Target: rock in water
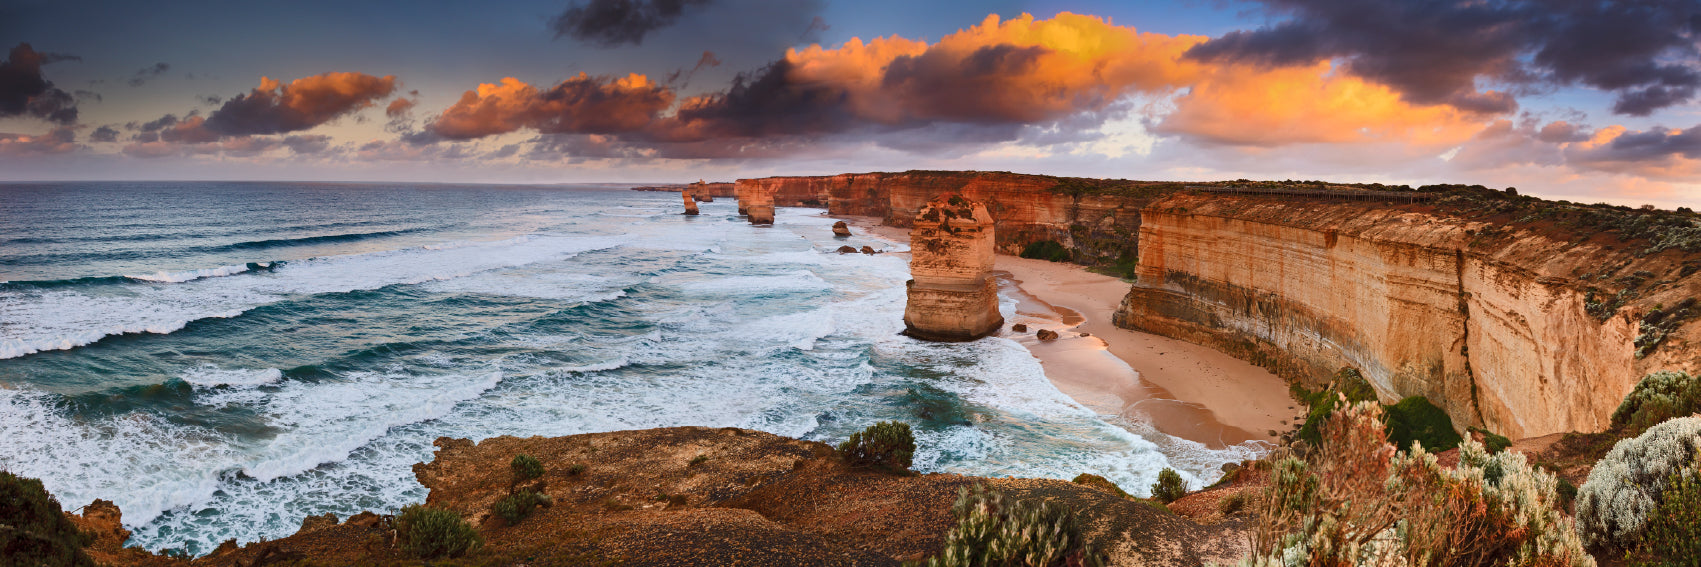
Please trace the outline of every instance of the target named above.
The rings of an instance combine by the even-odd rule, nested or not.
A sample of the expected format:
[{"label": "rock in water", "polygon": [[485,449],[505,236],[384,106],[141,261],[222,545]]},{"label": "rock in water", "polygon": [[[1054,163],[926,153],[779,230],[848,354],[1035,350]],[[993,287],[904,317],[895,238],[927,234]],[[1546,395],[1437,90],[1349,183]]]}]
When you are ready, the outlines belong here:
[{"label": "rock in water", "polygon": [[839,247],[836,251],[840,254],[855,253],[859,251],[851,246],[845,245]]},{"label": "rock in water", "polygon": [[1049,341],[1056,340],[1059,336],[1057,332],[1047,329],[1041,329],[1036,332],[1036,338],[1042,341]]},{"label": "rock in water", "polygon": [[685,211],[683,214],[688,215],[699,215],[699,210],[697,204],[693,197],[689,191],[685,191],[680,194],[682,194]]},{"label": "rock in water", "polygon": [[831,227],[835,237],[848,237],[852,235],[847,224],[843,221],[838,221]]},{"label": "rock in water", "polygon": [[741,213],[746,214],[750,223],[758,225],[770,225],[774,223],[774,195],[775,189],[761,186],[748,180],[739,180],[735,186],[738,196]]},{"label": "rock in water", "polygon": [[870,246],[865,245],[861,248],[861,252],[868,255],[873,255],[878,252]]},{"label": "rock in water", "polygon": [[993,265],[994,241],[994,221],[985,206],[952,193],[938,195],[919,210],[911,232],[911,279],[907,284],[907,301],[904,318],[906,335],[929,341],[970,341],[989,335],[1002,327],[1003,320],[998,310],[997,285],[989,273]]}]

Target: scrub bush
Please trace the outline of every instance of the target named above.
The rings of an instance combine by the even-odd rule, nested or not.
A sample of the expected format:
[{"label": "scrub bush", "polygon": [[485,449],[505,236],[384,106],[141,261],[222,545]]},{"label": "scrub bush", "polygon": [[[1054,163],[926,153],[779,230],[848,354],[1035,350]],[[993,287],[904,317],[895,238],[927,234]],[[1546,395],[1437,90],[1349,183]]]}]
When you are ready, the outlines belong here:
[{"label": "scrub bush", "polygon": [[853,434],[850,438],[837,447],[847,462],[854,466],[872,466],[890,468],[896,470],[909,470],[916,447],[912,431],[909,425],[904,423],[883,421],[870,426],[862,432]]},{"label": "scrub bush", "polygon": [[1171,503],[1186,495],[1187,487],[1181,476],[1174,470],[1166,467],[1159,472],[1158,481],[1152,484],[1150,488],[1152,497],[1166,504]]},{"label": "scrub bush", "polygon": [[1389,440],[1400,450],[1409,450],[1414,441],[1421,443],[1427,451],[1444,451],[1458,446],[1462,439],[1454,429],[1450,418],[1444,411],[1420,396],[1412,396],[1385,408],[1386,421]]},{"label": "scrub bush", "polygon": [[530,489],[522,489],[497,501],[492,509],[510,525],[514,525],[529,516],[536,507],[541,506],[546,507],[552,504],[552,500],[549,496]]},{"label": "scrub bush", "polygon": [[1622,402],[1612,415],[1613,425],[1628,427],[1628,434],[1636,435],[1655,425],[1672,418],[1691,415],[1701,409],[1701,381],[1683,372],[1677,371],[1657,371],[1644,376]]},{"label": "scrub bush", "polygon": [[543,464],[537,459],[528,455],[522,454],[518,454],[512,460],[510,464],[513,475],[514,483],[522,482],[542,477],[545,471]]},{"label": "scrub bush", "polygon": [[977,485],[972,488],[961,488],[953,510],[959,524],[947,534],[941,554],[913,566],[928,567],[1065,567],[1087,566],[1104,567],[1105,557],[1084,541],[1073,510],[1056,503],[1041,501],[1008,501],[1002,493]]},{"label": "scrub bush", "polygon": [[1701,561],[1701,460],[1692,463],[1682,471],[1669,477],[1661,503],[1648,518],[1640,549],[1643,554],[1662,559],[1643,562],[1649,565],[1695,565]]},{"label": "scrub bush", "polygon": [[47,492],[39,480],[17,476],[5,471],[0,471],[0,556],[8,565],[93,567],[94,563],[82,550],[92,539],[81,533],[63,513],[57,500]]},{"label": "scrub bush", "polygon": [[1320,434],[1323,440],[1309,462],[1288,456],[1273,465],[1272,483],[1258,498],[1261,513],[1254,531],[1254,555],[1241,565],[1540,565],[1582,567],[1594,565],[1568,519],[1557,509],[1556,477],[1529,465],[1521,453],[1505,452],[1490,455],[1480,444],[1468,440],[1460,448],[1460,464],[1452,469],[1439,466],[1434,456],[1418,447],[1409,454],[1399,452],[1388,441],[1379,406],[1369,401],[1346,406],[1327,419]]},{"label": "scrub bush", "polygon": [[1692,463],[1701,449],[1701,417],[1681,417],[1650,427],[1638,437],[1621,440],[1594,467],[1578,493],[1576,503],[1576,518],[1584,543],[1595,548],[1627,550],[1634,548],[1641,538],[1650,514],[1660,506],[1670,479]]},{"label": "scrub bush", "polygon": [[411,505],[404,508],[395,521],[397,535],[404,550],[417,557],[427,559],[447,557],[459,557],[475,551],[481,547],[482,539],[475,529],[457,514],[447,509],[425,507],[421,505]]}]

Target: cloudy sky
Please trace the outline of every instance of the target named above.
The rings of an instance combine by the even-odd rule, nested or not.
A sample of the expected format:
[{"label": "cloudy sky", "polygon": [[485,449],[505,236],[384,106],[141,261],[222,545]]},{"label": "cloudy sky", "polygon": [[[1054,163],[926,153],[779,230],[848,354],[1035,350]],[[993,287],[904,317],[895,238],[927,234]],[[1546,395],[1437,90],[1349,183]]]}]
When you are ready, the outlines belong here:
[{"label": "cloudy sky", "polygon": [[0,0],[0,180],[87,179],[240,179],[543,182],[642,182],[912,169],[975,169],[1156,180],[1313,179],[1404,184],[1475,183],[1588,202],[1701,205],[1701,48],[1701,0],[1212,0],[1190,1],[682,0],[162,2]]}]

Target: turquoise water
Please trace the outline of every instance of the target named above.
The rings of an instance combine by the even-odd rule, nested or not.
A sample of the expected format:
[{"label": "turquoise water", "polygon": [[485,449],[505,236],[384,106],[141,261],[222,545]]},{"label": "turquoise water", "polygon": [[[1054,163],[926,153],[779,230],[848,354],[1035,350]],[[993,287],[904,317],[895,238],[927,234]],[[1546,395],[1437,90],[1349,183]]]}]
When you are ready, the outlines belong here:
[{"label": "turquoise water", "polygon": [[929,344],[900,336],[907,266],[902,256],[831,253],[842,244],[902,251],[902,245],[873,238],[833,239],[824,210],[781,209],[774,227],[753,227],[737,216],[731,199],[702,204],[702,216],[679,216],[678,195],[607,188],[253,183],[79,183],[0,185],[0,418],[0,468],[41,479],[68,509],[101,497],[118,503],[138,545],[202,554],[229,537],[244,542],[290,535],[307,515],[390,511],[425,499],[410,466],[431,459],[433,439],[567,434],[682,425],[735,426],[833,443],[877,420],[902,419],[918,428],[917,470],[1067,479],[1091,471],[1141,494],[1164,466],[1179,468],[1195,484],[1214,480],[1219,464],[1251,456],[1252,448],[1211,449],[1156,433],[1138,420],[1097,415],[1057,392],[1022,345],[998,337],[965,344]]}]

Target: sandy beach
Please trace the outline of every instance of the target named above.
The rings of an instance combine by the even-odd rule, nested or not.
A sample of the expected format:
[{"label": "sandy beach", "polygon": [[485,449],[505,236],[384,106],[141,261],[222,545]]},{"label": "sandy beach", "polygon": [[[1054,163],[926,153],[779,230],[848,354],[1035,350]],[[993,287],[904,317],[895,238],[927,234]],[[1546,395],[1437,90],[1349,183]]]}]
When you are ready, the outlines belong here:
[{"label": "sandy beach", "polygon": [[[1159,431],[1216,448],[1252,441],[1274,441],[1268,432],[1287,430],[1299,412],[1282,380],[1264,369],[1203,346],[1113,326],[1111,318],[1131,284],[1114,277],[1093,273],[1078,265],[1029,259],[999,254],[995,266],[1001,281],[1001,294],[1017,300],[1016,314],[1008,318],[1002,336],[1023,343],[1040,360],[1049,379],[1064,393],[1099,413],[1150,422]],[[908,230],[880,225],[880,218],[845,218],[858,231],[900,242],[908,242]],[[1059,332],[1059,340],[1039,342],[1034,333],[1041,328]],[[1024,333],[1011,330],[1016,323],[1028,326]]]}]

